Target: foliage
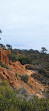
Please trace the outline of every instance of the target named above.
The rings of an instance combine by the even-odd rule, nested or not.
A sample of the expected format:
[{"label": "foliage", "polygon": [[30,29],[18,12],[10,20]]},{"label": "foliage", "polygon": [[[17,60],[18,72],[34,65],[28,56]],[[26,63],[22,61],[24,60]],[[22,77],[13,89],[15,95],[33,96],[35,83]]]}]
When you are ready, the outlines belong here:
[{"label": "foliage", "polygon": [[38,70],[38,66],[29,64],[30,65],[26,65],[26,69],[31,70]]},{"label": "foliage", "polygon": [[23,80],[26,84],[28,81],[28,77],[29,79],[28,75],[23,75],[21,76],[21,80]]},{"label": "foliage", "polygon": [[0,79],[0,111],[46,111],[47,110],[48,111],[49,109],[49,99],[47,98],[38,99],[37,97],[34,97],[30,100],[25,99],[21,100],[19,98],[16,90],[14,90],[9,86],[10,85],[5,82],[6,81],[1,81]]},{"label": "foliage", "polygon": [[16,72],[16,78],[18,74]]},{"label": "foliage", "polygon": [[[49,84],[49,53],[47,54],[47,53],[45,53],[46,49],[45,47],[42,47],[41,49],[44,50],[42,52],[40,52],[37,50],[30,49],[30,50],[20,50],[20,49],[13,49],[11,50],[12,53],[9,55],[9,61],[12,60],[12,62],[15,62],[15,61],[20,61],[23,66],[24,64],[28,64],[28,65],[26,65],[26,68],[30,70],[34,70],[35,72],[38,72],[37,76],[38,76],[37,78],[40,81],[42,80],[42,83],[44,83],[44,84]],[[17,54],[19,54],[18,56]],[[4,67],[4,65],[2,65]],[[40,79],[41,76],[41,79]],[[44,51],[44,52],[43,52]],[[35,75],[36,76],[36,75]],[[36,78],[36,77],[35,78]],[[39,78],[39,79],[38,78]]]},{"label": "foliage", "polygon": [[44,53],[48,50],[44,47],[42,47],[41,50],[42,53]]},{"label": "foliage", "polygon": [[1,35],[2,31],[0,28],[0,33]]},{"label": "foliage", "polygon": [[18,61],[18,57],[14,54],[12,52],[9,56],[9,60],[12,60],[12,62]]},{"label": "foliage", "polygon": [[38,71],[40,73],[46,74],[46,73],[45,69],[41,68],[39,68]]},{"label": "foliage", "polygon": [[26,64],[30,64],[30,59],[24,56],[21,56],[21,58],[20,56],[18,60],[21,62],[22,65]]},{"label": "foliage", "polygon": [[12,46],[8,44],[6,46],[8,50],[12,50]]},{"label": "foliage", "polygon": [[5,46],[6,45],[0,44],[0,48],[6,49]]},{"label": "foliage", "polygon": [[[13,49],[12,51],[12,55],[15,54],[15,59],[16,57],[15,61],[17,61],[17,60],[21,62],[21,64],[24,64],[22,65],[27,64],[29,65],[26,65],[26,68],[30,70],[33,70],[38,73],[39,74],[33,75],[37,77],[34,78],[36,78],[40,81],[45,84],[49,84],[49,54],[46,54],[45,51],[47,50],[44,50],[44,53],[40,52],[37,50],[29,49],[31,50],[23,50],[17,49]],[[18,55],[17,54],[17,53],[22,54],[20,56]],[[14,58],[13,56],[13,60],[14,62]],[[45,49],[46,49],[46,48],[45,47]]]},{"label": "foliage", "polygon": [[21,77],[20,73],[18,76],[21,78]]},{"label": "foliage", "polygon": [[4,68],[8,69],[8,67],[0,61],[0,66]]},{"label": "foliage", "polygon": [[49,78],[49,72],[47,71],[43,68],[39,68],[38,71],[39,73],[48,78]]},{"label": "foliage", "polygon": [[34,77],[34,79],[36,79],[40,81],[41,83],[49,85],[49,78],[46,77],[40,74],[36,74],[34,73],[30,75],[32,76],[30,77]]}]

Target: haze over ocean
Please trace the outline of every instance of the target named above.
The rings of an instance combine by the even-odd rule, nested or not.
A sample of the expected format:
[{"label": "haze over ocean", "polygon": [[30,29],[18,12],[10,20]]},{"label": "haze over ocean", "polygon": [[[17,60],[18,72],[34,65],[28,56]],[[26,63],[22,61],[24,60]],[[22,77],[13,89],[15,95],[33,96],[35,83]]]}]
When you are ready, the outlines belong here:
[{"label": "haze over ocean", "polygon": [[40,50],[42,46],[46,47],[49,51],[49,0],[3,0],[5,1],[1,0],[0,1],[0,29],[1,29],[3,33],[1,35],[0,33],[0,37],[3,39],[0,41],[0,43],[7,44],[7,43],[12,45],[14,47],[12,48],[28,49],[35,49]]}]

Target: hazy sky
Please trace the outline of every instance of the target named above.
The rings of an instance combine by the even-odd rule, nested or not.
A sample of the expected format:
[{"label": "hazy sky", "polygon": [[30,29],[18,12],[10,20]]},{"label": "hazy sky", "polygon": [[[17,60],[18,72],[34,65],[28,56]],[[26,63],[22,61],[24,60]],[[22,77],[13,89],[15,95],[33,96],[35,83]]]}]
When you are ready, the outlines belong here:
[{"label": "hazy sky", "polygon": [[1,28],[3,32],[4,33],[0,34],[0,37],[2,37],[2,41],[1,39],[0,43],[8,44],[7,43],[12,45],[13,47],[14,49],[14,47],[24,49],[29,49],[31,48],[41,50],[39,49],[43,46],[47,48],[49,51],[49,0],[0,0],[0,30]]}]

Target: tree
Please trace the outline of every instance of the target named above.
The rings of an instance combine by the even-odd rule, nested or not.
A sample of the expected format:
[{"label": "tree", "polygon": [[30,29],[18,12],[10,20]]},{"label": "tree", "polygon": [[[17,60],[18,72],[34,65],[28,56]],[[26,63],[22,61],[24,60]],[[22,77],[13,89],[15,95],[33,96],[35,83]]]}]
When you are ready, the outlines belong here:
[{"label": "tree", "polygon": [[8,50],[12,50],[12,46],[8,44],[6,46]]},{"label": "tree", "polygon": [[44,47],[42,47],[41,50],[42,53],[46,53],[47,49]]},{"label": "tree", "polygon": [[0,28],[0,33],[2,33],[1,29]]},{"label": "tree", "polygon": [[[2,32],[0,28],[0,30],[0,35]],[[1,37],[0,39],[1,41]]]},{"label": "tree", "polygon": [[0,48],[1,48],[5,49],[5,45],[1,44],[0,43]]}]

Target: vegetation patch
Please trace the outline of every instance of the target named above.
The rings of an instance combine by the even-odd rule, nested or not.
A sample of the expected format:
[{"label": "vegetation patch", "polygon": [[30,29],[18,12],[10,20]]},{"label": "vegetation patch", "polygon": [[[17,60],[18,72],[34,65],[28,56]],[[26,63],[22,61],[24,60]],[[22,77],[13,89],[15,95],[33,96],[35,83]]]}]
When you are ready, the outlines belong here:
[{"label": "vegetation patch", "polygon": [[29,79],[28,75],[23,75],[21,76],[20,74],[19,76],[23,82],[24,81],[26,83],[28,83],[28,79]]},{"label": "vegetation patch", "polygon": [[20,56],[18,60],[19,60],[22,65],[26,64],[30,64],[30,59],[28,57],[24,56]]},{"label": "vegetation patch", "polygon": [[34,65],[32,65],[28,64],[27,66],[26,64],[26,69],[31,70],[38,70],[38,66]]},{"label": "vegetation patch", "polygon": [[31,74],[31,77],[35,77],[33,78],[36,79],[40,81],[41,83],[49,85],[49,78],[45,77],[43,76],[45,75],[37,74],[33,73],[35,74]]},{"label": "vegetation patch", "polygon": [[16,72],[16,78],[18,74]]},{"label": "vegetation patch", "polygon": [[44,98],[38,99],[39,98],[35,96],[30,98],[31,97],[28,98],[26,94],[28,92],[23,89],[21,90],[22,94],[21,95],[17,93],[17,91],[12,89],[9,85],[10,84],[8,84],[4,81],[3,80],[0,84],[0,111],[49,111],[49,99],[48,98]]},{"label": "vegetation patch", "polygon": [[8,67],[0,61],[0,66],[4,68],[8,69]]},{"label": "vegetation patch", "polygon": [[14,62],[18,61],[18,56],[15,54],[11,53],[9,56],[9,60],[13,60],[11,61]]}]

